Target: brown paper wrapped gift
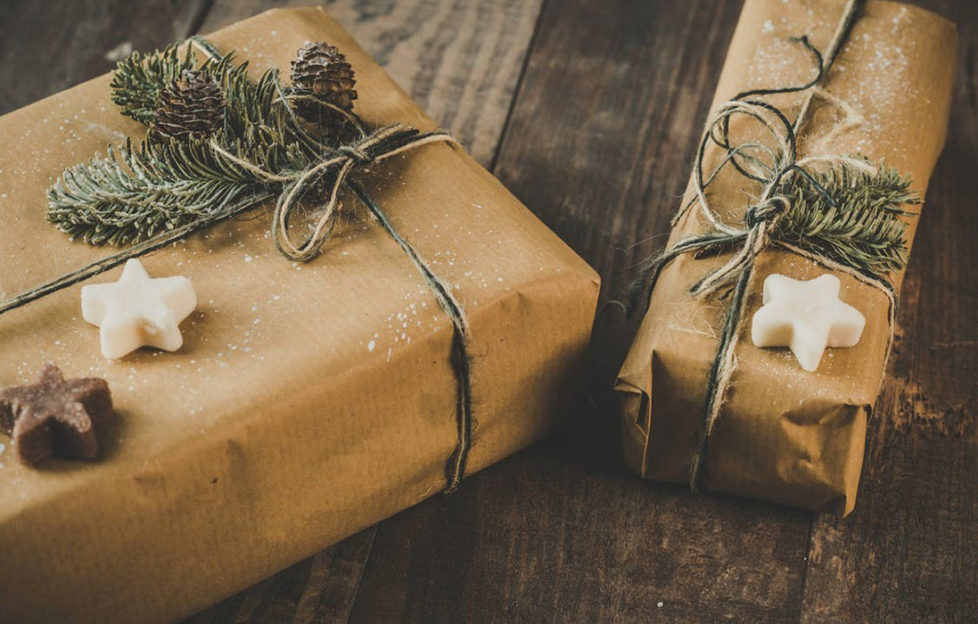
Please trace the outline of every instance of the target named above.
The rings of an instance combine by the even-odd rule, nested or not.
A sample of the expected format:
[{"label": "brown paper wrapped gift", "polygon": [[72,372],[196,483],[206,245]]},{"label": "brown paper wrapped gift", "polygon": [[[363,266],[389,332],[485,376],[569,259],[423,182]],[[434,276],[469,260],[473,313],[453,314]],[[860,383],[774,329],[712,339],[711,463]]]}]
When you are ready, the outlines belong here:
[{"label": "brown paper wrapped gift", "polygon": [[[449,363],[451,324],[404,252],[367,215],[344,223],[319,257],[307,264],[291,264],[276,253],[268,237],[269,212],[261,209],[144,258],[150,275],[187,275],[198,293],[199,310],[183,324],[185,346],[177,353],[141,351],[114,363],[99,356],[98,330],[82,322],[77,285],[0,317],[0,385],[30,382],[46,360],[55,362],[70,376],[100,376],[108,379],[119,414],[96,464],[54,460],[45,470],[22,467],[5,437],[0,470],[0,622],[162,622],[185,616],[410,505],[437,494],[445,487],[445,463],[456,447],[455,380]],[[492,177],[459,149],[437,143],[379,165],[362,181],[396,226],[452,288],[467,314],[472,336],[474,431],[467,471],[474,472],[534,441],[550,427],[589,338],[599,284],[596,274]],[[0,118],[4,152],[0,155],[2,288],[8,297],[110,253],[69,239],[45,220],[45,191],[62,171],[128,136],[142,136],[145,129],[121,116],[109,99],[108,77],[102,77]],[[358,76],[358,112],[371,124],[402,122],[428,131],[435,126],[324,11],[311,9],[268,12],[214,34],[210,41],[250,62],[254,73],[269,67],[287,68],[297,49],[309,40],[329,40],[346,54]],[[117,270],[95,281],[117,279]]]},{"label": "brown paper wrapped gift", "polygon": [[[803,371],[787,349],[758,349],[750,341],[750,318],[759,305],[763,279],[772,272],[807,280],[827,271],[814,262],[781,250],[768,249],[758,256],[735,353],[736,366],[705,455],[702,485],[706,489],[840,514],[852,511],[862,463],[867,419],[879,392],[890,337],[888,299],[882,291],[840,273],[843,300],[857,307],[868,320],[861,340],[855,348],[828,350],[815,374]],[[868,2],[821,87],[830,95],[816,99],[799,141],[799,155],[860,154],[912,177],[914,190],[922,197],[943,144],[947,121],[956,33],[952,23],[918,8],[888,2]],[[728,304],[721,298],[696,299],[688,288],[727,258],[698,259],[687,253],[668,264],[655,284],[646,316],[618,377],[617,388],[621,396],[624,455],[629,466],[644,478],[687,483],[704,411],[707,376],[717,352],[719,333]],[[815,47],[825,51],[843,15],[844,0],[747,0],[738,23],[717,88],[713,108],[744,90],[803,84],[813,76],[812,58],[788,37],[807,35]],[[759,188],[727,172],[708,187],[711,202],[730,223],[737,220]],[[674,228],[669,243],[709,231],[709,224],[692,210]],[[806,94],[779,94],[770,100],[794,119]],[[706,154],[709,172],[722,154],[716,150]],[[918,220],[912,219],[907,237],[911,240]],[[898,287],[903,275],[891,275],[891,282]],[[752,138],[750,128],[731,128]]]}]

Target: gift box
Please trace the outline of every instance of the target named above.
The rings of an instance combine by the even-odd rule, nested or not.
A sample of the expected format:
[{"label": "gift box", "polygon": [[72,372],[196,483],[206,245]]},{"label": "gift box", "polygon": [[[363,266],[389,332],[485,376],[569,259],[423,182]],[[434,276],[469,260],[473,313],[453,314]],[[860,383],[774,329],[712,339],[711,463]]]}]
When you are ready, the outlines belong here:
[{"label": "gift box", "polygon": [[[289,262],[275,250],[269,235],[270,208],[259,208],[144,257],[150,275],[185,275],[195,287],[199,308],[182,324],[184,346],[175,354],[143,349],[117,361],[99,354],[99,331],[82,320],[77,285],[0,316],[0,385],[32,383],[44,362],[56,362],[68,377],[101,376],[109,382],[117,414],[101,437],[98,462],[52,459],[37,470],[20,464],[9,440],[0,441],[0,621],[161,622],[185,616],[446,488],[446,465],[457,452],[460,438],[452,324],[415,265],[366,211],[349,209],[320,255],[307,263]],[[533,442],[547,432],[568,397],[590,334],[599,286],[597,274],[459,147],[437,142],[371,166],[358,181],[460,303],[468,324],[471,373],[471,433],[466,472],[471,474]],[[64,170],[146,129],[121,115],[110,100],[107,75],[0,118],[5,153],[0,154],[2,286],[4,299],[108,255],[111,250],[73,241],[45,220],[46,191]],[[397,122],[426,131],[436,126],[335,22],[319,9],[271,11],[217,32],[207,40],[249,62],[252,76],[270,67],[285,68],[307,41],[327,40],[343,51],[357,76],[357,113],[374,127]],[[95,281],[117,279],[118,268]]]},{"label": "gift box", "polygon": [[[733,371],[708,438],[702,435],[708,388],[731,300],[729,289],[709,298],[692,296],[694,285],[733,257],[734,250],[722,255],[684,253],[664,265],[651,293],[649,308],[619,374],[616,387],[621,401],[624,454],[629,467],[644,478],[698,485],[704,489],[845,515],[853,510],[861,468],[867,423],[880,389],[891,339],[893,306],[885,288],[772,244],[757,254],[729,366]],[[943,145],[947,123],[956,35],[954,25],[936,15],[914,7],[886,2],[868,2],[854,14],[854,22],[826,76],[817,84],[808,117],[797,137],[797,158],[851,156],[884,166],[912,179],[912,191],[922,198]],[[774,89],[808,83],[816,72],[812,55],[798,38],[803,37],[824,54],[843,25],[847,1],[794,2],[747,0],[725,61],[712,110],[745,91]],[[804,370],[787,349],[759,349],[751,341],[751,317],[762,304],[762,282],[773,272],[806,281],[827,272],[839,277],[841,299],[857,308],[867,319],[862,336],[856,347],[827,350],[815,373]],[[726,223],[739,223],[761,192],[760,185],[728,167],[705,189],[709,202]],[[717,229],[697,211],[692,181],[684,201],[694,205],[676,222],[667,247]],[[763,100],[795,120],[812,89],[791,92],[746,94],[741,100]],[[730,119],[730,135],[740,133],[743,143],[759,140],[758,125],[745,115]],[[714,144],[704,155],[704,171],[709,174],[726,154]],[[907,251],[920,217],[905,216]],[[885,279],[898,291],[903,272],[895,269]]]}]

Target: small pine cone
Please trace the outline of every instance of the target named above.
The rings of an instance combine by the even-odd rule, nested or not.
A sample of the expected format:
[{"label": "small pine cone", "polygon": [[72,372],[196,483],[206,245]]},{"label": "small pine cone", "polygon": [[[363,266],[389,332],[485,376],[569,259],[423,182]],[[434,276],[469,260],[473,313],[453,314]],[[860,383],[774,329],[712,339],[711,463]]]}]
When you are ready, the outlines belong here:
[{"label": "small pine cone", "polygon": [[[324,42],[311,42],[303,46],[298,52],[297,59],[292,61],[291,80],[293,88],[300,93],[312,95],[319,99],[330,103],[347,111],[352,110],[353,102],[357,97],[354,73],[345,56],[335,47]],[[300,115],[310,121],[319,121],[321,107],[307,105],[300,102],[299,109]]]},{"label": "small pine cone", "polygon": [[175,80],[160,92],[158,107],[152,129],[154,134],[163,139],[182,141],[210,136],[222,128],[225,114],[225,101],[223,93],[215,78],[197,70],[183,70],[180,79]]}]

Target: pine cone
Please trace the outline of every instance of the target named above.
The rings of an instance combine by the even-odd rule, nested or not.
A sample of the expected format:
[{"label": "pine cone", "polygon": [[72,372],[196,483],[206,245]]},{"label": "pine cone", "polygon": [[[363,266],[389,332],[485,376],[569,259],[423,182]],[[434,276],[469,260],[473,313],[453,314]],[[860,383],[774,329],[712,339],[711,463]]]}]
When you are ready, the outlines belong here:
[{"label": "pine cone", "polygon": [[[297,92],[310,95],[346,110],[352,110],[353,102],[357,97],[354,72],[343,54],[335,47],[324,42],[315,42],[304,45],[299,51],[297,59],[292,61],[291,78],[292,86]],[[317,106],[313,103],[300,101],[298,108],[300,115],[309,121],[320,122],[323,107]]]},{"label": "pine cone", "polygon": [[215,78],[197,70],[183,70],[180,79],[175,80],[160,92],[158,106],[152,132],[162,139],[182,141],[210,136],[222,128],[225,114],[225,101],[223,93]]}]

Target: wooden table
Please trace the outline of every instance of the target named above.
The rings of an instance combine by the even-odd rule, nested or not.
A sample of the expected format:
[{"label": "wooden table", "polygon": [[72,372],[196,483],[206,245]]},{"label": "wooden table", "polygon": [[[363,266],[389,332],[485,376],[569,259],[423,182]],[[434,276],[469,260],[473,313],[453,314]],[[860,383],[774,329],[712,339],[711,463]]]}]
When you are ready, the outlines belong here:
[{"label": "wooden table", "polygon": [[[917,0],[959,23],[961,42],[948,143],[933,180],[903,294],[896,347],[880,403],[872,422],[857,509],[845,520],[641,481],[626,471],[619,456],[618,423],[607,389],[635,328],[613,310],[601,316],[594,335],[603,348],[594,354],[590,398],[562,434],[474,476],[453,497],[438,496],[328,549],[191,618],[188,622],[716,622],[978,622],[978,292],[978,3],[973,0]],[[417,100],[540,217],[603,274],[603,301],[622,293],[640,260],[663,244],[742,0],[338,0],[327,7]],[[71,1],[7,0],[0,9],[0,113],[102,73],[131,49],[150,49],[198,31],[207,32],[281,3],[270,0],[95,0]]]}]

